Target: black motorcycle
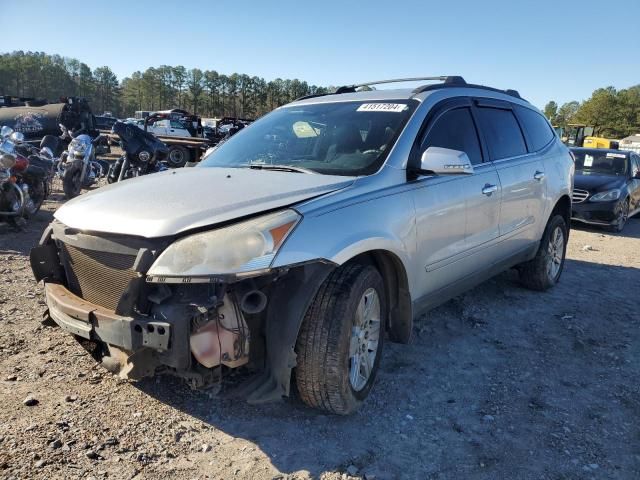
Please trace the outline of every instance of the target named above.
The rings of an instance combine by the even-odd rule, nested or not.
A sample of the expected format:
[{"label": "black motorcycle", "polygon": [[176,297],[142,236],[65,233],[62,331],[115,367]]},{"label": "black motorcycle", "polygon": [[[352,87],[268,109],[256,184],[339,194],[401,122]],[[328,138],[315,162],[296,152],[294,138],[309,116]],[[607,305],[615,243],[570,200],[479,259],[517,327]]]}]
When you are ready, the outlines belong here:
[{"label": "black motorcycle", "polygon": [[150,133],[146,132],[134,125],[117,121],[112,128],[112,133],[117,135],[120,140],[120,145],[124,153],[109,169],[107,177],[108,183],[114,183],[126,179],[157,172],[168,168],[161,162],[166,159],[169,151],[167,146]]}]

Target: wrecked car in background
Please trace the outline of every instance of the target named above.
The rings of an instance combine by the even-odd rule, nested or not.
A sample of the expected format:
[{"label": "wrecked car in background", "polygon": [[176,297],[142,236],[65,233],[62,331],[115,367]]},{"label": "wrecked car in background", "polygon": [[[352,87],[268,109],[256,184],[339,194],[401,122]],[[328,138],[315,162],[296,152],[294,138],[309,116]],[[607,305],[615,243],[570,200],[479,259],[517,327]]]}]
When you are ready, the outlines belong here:
[{"label": "wrecked car in background", "polygon": [[196,387],[217,381],[228,369],[243,367],[256,374],[242,387],[251,403],[279,399],[289,394],[292,371],[303,402],[337,414],[352,414],[367,396],[373,384],[385,335],[392,341],[409,342],[414,316],[456,295],[500,271],[516,266],[525,285],[541,291],[555,285],[562,272],[570,222],[573,160],[542,115],[515,92],[467,84],[461,77],[421,78],[443,82],[414,89],[357,91],[357,86],[343,87],[333,94],[306,97],[278,109],[243,130],[208,155],[197,167],[164,172],[112,185],[70,201],[59,209],[30,258],[36,280],[44,280],[49,314],[66,331],[99,344],[105,366],[129,379],[164,372],[180,375]]}]

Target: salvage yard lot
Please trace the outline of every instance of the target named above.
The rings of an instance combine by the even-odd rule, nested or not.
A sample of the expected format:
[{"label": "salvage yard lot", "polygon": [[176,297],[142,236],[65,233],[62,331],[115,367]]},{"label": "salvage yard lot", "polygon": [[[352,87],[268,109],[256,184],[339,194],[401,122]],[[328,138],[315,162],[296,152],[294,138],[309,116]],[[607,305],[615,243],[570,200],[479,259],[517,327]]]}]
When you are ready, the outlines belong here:
[{"label": "salvage yard lot", "polygon": [[[545,294],[521,289],[513,272],[506,273],[449,302],[416,321],[413,344],[405,346],[386,343],[377,385],[361,410],[351,417],[328,416],[309,409],[296,399],[255,407],[236,399],[221,399],[208,392],[193,392],[177,380],[166,376],[134,384],[118,379],[95,364],[90,355],[67,334],[41,320],[45,309],[42,289],[32,279],[27,255],[61,201],[53,198],[23,232],[0,229],[0,478],[328,478],[529,479],[640,479],[640,219],[632,219],[623,233],[614,235],[573,225],[564,273],[559,285]],[[27,407],[23,402],[30,394],[38,403]]]}]

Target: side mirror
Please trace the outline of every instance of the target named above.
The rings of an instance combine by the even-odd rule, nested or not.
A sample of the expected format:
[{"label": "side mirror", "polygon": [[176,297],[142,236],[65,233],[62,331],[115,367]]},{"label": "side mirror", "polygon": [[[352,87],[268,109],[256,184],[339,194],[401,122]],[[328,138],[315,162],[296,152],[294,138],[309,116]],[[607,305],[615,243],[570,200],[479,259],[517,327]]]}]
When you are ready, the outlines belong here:
[{"label": "side mirror", "polygon": [[468,155],[464,152],[440,147],[429,147],[423,153],[421,157],[420,173],[432,173],[438,175],[466,175],[475,173]]}]

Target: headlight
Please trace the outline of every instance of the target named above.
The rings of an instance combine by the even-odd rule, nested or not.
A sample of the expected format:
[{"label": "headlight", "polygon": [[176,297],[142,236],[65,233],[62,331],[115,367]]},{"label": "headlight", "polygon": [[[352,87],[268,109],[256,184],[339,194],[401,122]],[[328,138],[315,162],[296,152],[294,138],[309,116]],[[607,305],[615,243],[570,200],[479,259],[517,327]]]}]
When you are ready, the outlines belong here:
[{"label": "headlight", "polygon": [[147,162],[150,160],[151,156],[151,154],[147,151],[142,150],[138,155],[139,159],[143,162]]},{"label": "headlight", "polygon": [[85,139],[86,135],[81,135],[75,138],[70,142],[69,147],[69,154],[76,156],[84,156],[87,150],[91,143]]},{"label": "headlight", "polygon": [[173,243],[163,252],[148,271],[149,281],[154,282],[168,281],[164,278],[160,279],[152,277],[167,277],[204,276],[243,273],[266,269],[270,266],[279,248],[301,218],[294,210],[284,210],[216,230],[191,235]]},{"label": "headlight", "polygon": [[616,200],[620,198],[621,192],[619,189],[614,189],[607,191],[598,193],[594,195],[590,198],[590,202],[591,201],[597,202],[612,201]]}]

